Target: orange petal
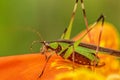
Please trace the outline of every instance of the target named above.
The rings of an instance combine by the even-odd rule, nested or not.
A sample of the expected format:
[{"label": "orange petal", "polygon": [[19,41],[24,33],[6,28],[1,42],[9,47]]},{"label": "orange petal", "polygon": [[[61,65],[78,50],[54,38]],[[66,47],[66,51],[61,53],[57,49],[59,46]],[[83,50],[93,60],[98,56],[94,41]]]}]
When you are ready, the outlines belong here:
[{"label": "orange petal", "polygon": [[[46,60],[44,55],[43,55],[39,53],[35,54],[33,54],[19,55],[14,56],[2,57],[0,59],[0,80],[37,80],[38,78],[40,79],[39,77],[41,73],[41,72]],[[53,55],[49,61],[46,68],[44,73],[41,78],[43,80],[54,80],[55,76],[59,73],[69,71],[72,69],[69,65],[67,65],[66,64],[68,64],[68,62],[69,61],[66,61],[59,56],[55,55]],[[66,65],[67,66],[62,66],[65,64]]]},{"label": "orange petal", "polygon": [[39,75],[40,70],[41,72],[42,63],[46,62],[44,61],[44,57],[42,55],[38,54],[28,54],[26,55],[18,55],[14,56],[2,57],[0,59],[0,76],[1,74],[0,80],[35,80],[35,78],[39,77],[36,75]]}]

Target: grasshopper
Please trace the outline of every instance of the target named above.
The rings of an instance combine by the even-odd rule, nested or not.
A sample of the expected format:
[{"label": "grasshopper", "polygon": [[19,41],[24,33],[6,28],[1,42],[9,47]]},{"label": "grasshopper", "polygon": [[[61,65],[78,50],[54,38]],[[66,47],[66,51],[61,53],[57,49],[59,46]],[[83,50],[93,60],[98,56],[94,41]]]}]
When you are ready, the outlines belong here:
[{"label": "grasshopper", "polygon": [[[62,35],[60,40],[50,41],[39,41],[38,42],[43,44],[42,48],[41,49],[41,53],[45,54],[46,58],[46,62],[42,72],[39,77],[41,77],[43,75],[45,67],[46,67],[47,63],[51,57],[52,55],[52,54],[48,56],[44,53],[50,51],[54,54],[55,52],[56,54],[61,56],[62,58],[67,59],[76,63],[83,65],[93,66],[97,67],[105,65],[103,64],[99,65],[99,57],[97,55],[98,52],[104,52],[111,55],[118,56],[120,57],[120,51],[113,50],[101,47],[99,47],[101,37],[102,33],[102,29],[104,24],[104,15],[100,15],[100,16],[93,25],[89,28],[88,27],[88,23],[86,15],[86,13],[83,0],[79,0],[81,1],[81,5],[84,18],[84,20],[86,27],[86,32],[79,40],[75,41],[71,40],[70,37],[73,23],[75,16],[76,11],[78,4],[78,0],[76,0],[76,2],[74,6],[72,15],[70,21],[69,26],[65,29],[63,34]],[[92,40],[90,32],[95,26],[95,25],[99,23],[101,20],[101,29],[99,35],[98,41],[98,45],[97,46],[89,44],[83,43],[80,41],[88,34],[90,41],[92,41]],[[32,44],[32,45],[37,42],[37,41],[34,41]]]}]

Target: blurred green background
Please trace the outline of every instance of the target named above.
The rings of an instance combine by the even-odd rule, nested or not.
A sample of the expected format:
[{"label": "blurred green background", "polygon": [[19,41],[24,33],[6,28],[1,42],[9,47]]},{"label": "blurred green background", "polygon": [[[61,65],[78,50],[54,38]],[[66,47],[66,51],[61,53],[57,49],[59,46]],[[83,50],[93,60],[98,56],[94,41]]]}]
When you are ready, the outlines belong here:
[{"label": "blurred green background", "polygon": [[[0,0],[0,56],[12,55],[19,54],[24,54],[31,53],[30,48],[32,41],[40,39],[34,31],[35,30],[39,31],[42,36],[44,40],[54,40],[59,39],[65,28],[68,24],[70,19],[74,3],[75,3],[75,0]],[[114,24],[120,33],[120,0],[84,0],[88,19],[89,20],[89,24],[92,24],[99,16],[99,15],[103,13],[106,17],[106,21],[111,23]],[[74,36],[82,30],[86,28],[85,27],[81,10],[80,3],[79,1],[79,5],[75,19],[75,20],[72,32],[72,36]],[[39,44],[33,46],[34,52],[38,52],[39,50]]]}]

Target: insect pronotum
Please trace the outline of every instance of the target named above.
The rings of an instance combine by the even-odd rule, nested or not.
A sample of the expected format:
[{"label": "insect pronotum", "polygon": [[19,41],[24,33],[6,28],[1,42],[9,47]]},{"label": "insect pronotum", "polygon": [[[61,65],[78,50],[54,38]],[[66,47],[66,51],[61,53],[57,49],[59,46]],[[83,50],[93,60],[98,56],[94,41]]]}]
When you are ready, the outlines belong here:
[{"label": "insect pronotum", "polygon": [[[81,1],[82,10],[83,14],[86,27],[86,32],[79,40],[75,41],[70,40],[70,37],[73,23],[76,11],[78,4],[78,0],[76,0],[76,2],[74,6],[72,16],[70,20],[70,22],[68,26],[65,30],[63,34],[62,35],[60,40],[50,41],[46,42],[48,41],[35,41],[31,44],[33,45],[34,43],[38,42],[43,44],[43,46],[41,52],[42,53],[45,55],[46,59],[46,61],[41,73],[39,76],[39,78],[43,75],[44,71],[44,70],[46,67],[47,63],[51,57],[53,53],[54,54],[55,53],[59,55],[63,58],[65,59],[69,59],[69,60],[82,65],[94,66],[96,67],[101,66],[103,65],[99,65],[99,58],[96,54],[99,52],[104,52],[108,54],[120,57],[120,51],[118,51],[106,48],[100,47],[99,47],[102,31],[102,30],[104,23],[104,15],[100,15],[100,16],[93,25],[89,28],[88,27],[88,21],[86,15],[86,13],[83,0],[79,0]],[[95,26],[95,25],[99,23],[101,20],[101,27],[99,35],[98,42],[97,46],[89,44],[82,43],[81,40],[88,34],[90,41],[91,42],[92,40],[90,32]],[[51,55],[47,56],[45,53],[48,51],[51,51]],[[32,45],[31,47],[32,50]],[[94,63],[95,61],[95,65]]]}]

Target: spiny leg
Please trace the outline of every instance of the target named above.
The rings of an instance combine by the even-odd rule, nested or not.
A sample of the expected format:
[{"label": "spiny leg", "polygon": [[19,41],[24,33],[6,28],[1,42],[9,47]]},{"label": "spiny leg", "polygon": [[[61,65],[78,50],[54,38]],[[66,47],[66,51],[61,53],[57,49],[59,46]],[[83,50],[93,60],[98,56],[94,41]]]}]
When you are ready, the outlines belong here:
[{"label": "spiny leg", "polygon": [[[101,24],[100,31],[98,39],[98,42],[96,52],[96,56],[97,56],[99,49],[101,38],[103,30],[104,24],[104,19],[105,21],[104,15],[101,15],[98,20],[97,22],[99,22],[100,18],[102,21],[101,20],[102,23]],[[96,66],[96,61],[95,64]]]},{"label": "spiny leg", "polygon": [[42,71],[39,76],[38,79],[41,78],[46,68],[48,62],[52,56],[54,54],[49,54],[51,55],[47,56],[47,58],[43,68]]},{"label": "spiny leg", "polygon": [[70,20],[69,27],[68,25],[67,30],[66,28],[63,34],[62,33],[61,39],[69,39],[71,34],[72,27],[75,16],[76,11],[78,3],[78,0],[76,0],[76,2],[74,6],[72,15]]},{"label": "spiny leg", "polygon": [[[86,27],[87,32],[89,30],[88,26],[88,22],[85,9],[84,2],[83,0],[79,0],[81,1],[81,5],[83,14],[84,20]],[[94,42],[93,41],[93,40],[89,31],[88,35],[90,43]]]}]

